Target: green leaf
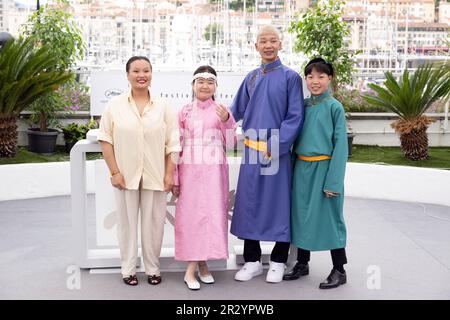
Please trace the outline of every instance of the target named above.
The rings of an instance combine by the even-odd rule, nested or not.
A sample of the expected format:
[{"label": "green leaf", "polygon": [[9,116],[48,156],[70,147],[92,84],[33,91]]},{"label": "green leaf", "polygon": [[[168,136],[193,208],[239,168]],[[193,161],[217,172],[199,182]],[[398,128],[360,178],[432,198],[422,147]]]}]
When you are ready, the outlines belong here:
[{"label": "green leaf", "polygon": [[47,47],[43,47],[36,51],[32,46],[32,40],[20,38],[19,39],[10,41],[6,44],[0,54],[0,116],[17,115],[26,107],[44,95],[55,90],[70,78],[70,74],[63,71],[48,71],[52,66],[55,61],[55,56]]},{"label": "green leaf", "polygon": [[350,26],[340,18],[343,12],[345,2],[341,0],[319,1],[307,10],[299,21],[292,21],[288,31],[295,34],[294,51],[303,53],[310,59],[319,55],[332,63],[336,71],[334,82],[340,86],[352,83],[352,74],[356,61],[354,58],[355,53],[350,53],[349,46],[344,40],[350,33]]},{"label": "green leaf", "polygon": [[419,67],[415,72],[411,74],[406,69],[402,75],[398,82],[390,72],[386,72],[386,80],[383,87],[371,83],[369,87],[374,91],[375,95],[365,95],[364,98],[369,104],[376,106],[384,106],[404,119],[411,120],[419,118],[433,103],[439,99],[448,99],[450,92],[450,69],[444,65],[438,65],[426,64]]}]

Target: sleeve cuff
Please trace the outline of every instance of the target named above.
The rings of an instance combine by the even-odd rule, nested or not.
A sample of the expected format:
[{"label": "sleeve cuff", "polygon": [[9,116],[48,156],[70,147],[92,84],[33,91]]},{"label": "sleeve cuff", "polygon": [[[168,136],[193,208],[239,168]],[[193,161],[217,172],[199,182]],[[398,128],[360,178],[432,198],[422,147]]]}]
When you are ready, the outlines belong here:
[{"label": "sleeve cuff", "polygon": [[329,189],[323,189],[323,192],[328,192],[333,193],[339,195],[340,195],[340,193],[335,191],[333,191]]},{"label": "sleeve cuff", "polygon": [[112,145],[113,145],[113,141],[112,137],[108,135],[105,133],[99,132],[97,140],[100,141],[104,141],[110,143]]},{"label": "sleeve cuff", "polygon": [[180,152],[182,151],[181,146],[177,145],[179,146],[175,146],[167,147],[165,149],[165,155],[167,155],[174,152]]},{"label": "sleeve cuff", "polygon": [[335,193],[339,195],[342,193],[335,190],[340,189],[336,186],[325,185],[323,188],[323,192],[330,192]]},{"label": "sleeve cuff", "polygon": [[229,116],[227,121],[225,122],[220,122],[221,126],[227,129],[233,129],[235,126],[235,122],[233,117],[230,111],[228,111]]}]

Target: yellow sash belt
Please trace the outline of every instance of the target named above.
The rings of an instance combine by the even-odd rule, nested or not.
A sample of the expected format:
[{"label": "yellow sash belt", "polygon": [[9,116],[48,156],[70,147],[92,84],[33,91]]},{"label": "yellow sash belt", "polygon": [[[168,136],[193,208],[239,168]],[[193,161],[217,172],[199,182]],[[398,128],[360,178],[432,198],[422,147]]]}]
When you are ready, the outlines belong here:
[{"label": "yellow sash belt", "polygon": [[312,162],[317,161],[319,161],[331,159],[331,156],[325,155],[315,156],[311,156],[297,155],[298,159],[300,160]]},{"label": "yellow sash belt", "polygon": [[255,150],[263,152],[266,152],[267,150],[267,142],[265,141],[259,141],[251,140],[247,138],[244,139],[244,144],[248,147]]}]

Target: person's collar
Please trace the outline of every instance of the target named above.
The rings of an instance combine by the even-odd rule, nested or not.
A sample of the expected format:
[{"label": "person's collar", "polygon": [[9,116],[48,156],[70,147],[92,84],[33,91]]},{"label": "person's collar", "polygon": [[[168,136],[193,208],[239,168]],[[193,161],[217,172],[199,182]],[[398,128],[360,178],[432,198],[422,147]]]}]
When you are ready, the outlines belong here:
[{"label": "person's collar", "polygon": [[208,99],[204,101],[202,101],[196,98],[194,101],[196,104],[200,109],[204,109],[214,103],[213,99],[211,98]]},{"label": "person's collar", "polygon": [[282,65],[281,61],[279,57],[277,57],[277,59],[275,61],[267,63],[268,64],[261,63],[261,67],[263,70],[263,72],[267,72],[279,67]]},{"label": "person's collar", "polygon": [[[127,100],[130,104],[133,100],[134,102],[134,97],[132,95],[132,89],[129,89],[128,92],[127,96]],[[147,88],[150,99],[150,103],[153,104],[153,99],[150,92],[150,88]]]},{"label": "person's collar", "polygon": [[311,95],[310,100],[312,104],[317,104],[330,97],[331,95],[331,93],[329,89],[322,93],[322,94],[317,96]]}]

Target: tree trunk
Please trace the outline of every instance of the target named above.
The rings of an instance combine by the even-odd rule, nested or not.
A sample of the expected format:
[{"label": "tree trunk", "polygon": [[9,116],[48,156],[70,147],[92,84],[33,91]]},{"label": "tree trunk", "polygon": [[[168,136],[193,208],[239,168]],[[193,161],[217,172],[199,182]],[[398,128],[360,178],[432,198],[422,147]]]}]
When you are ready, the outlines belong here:
[{"label": "tree trunk", "polygon": [[39,124],[40,130],[40,131],[45,132],[47,132],[47,118],[45,113],[44,112],[40,112]]},{"label": "tree trunk", "polygon": [[17,141],[18,137],[17,130],[17,123],[16,125],[17,118],[14,116],[0,117],[0,158],[14,157],[17,152]]},{"label": "tree trunk", "polygon": [[427,127],[422,128],[410,130],[412,131],[408,133],[404,133],[400,134],[401,148],[404,153],[406,158],[415,161],[428,159],[428,146]]}]

